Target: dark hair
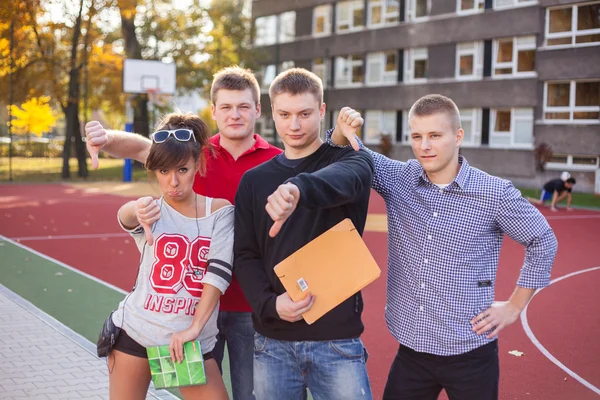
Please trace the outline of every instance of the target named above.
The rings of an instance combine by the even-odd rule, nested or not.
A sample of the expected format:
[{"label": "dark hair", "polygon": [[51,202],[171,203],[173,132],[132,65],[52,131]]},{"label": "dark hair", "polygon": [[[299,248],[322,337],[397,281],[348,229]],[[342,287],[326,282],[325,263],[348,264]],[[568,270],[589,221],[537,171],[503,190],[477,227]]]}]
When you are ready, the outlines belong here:
[{"label": "dark hair", "polygon": [[211,88],[211,100],[213,104],[216,104],[218,90],[222,89],[243,91],[241,90],[251,89],[254,101],[258,105],[260,94],[260,87],[254,74],[250,70],[242,68],[238,66],[234,66],[221,69],[214,76]]},{"label": "dark hair", "polygon": [[319,102],[320,105],[323,101],[323,87],[321,79],[313,73],[303,68],[291,68],[279,74],[272,83],[269,90],[269,95],[272,101],[277,94],[287,93],[294,95],[309,93],[313,94]]},{"label": "dark hair", "polygon": [[171,136],[165,142],[159,143],[152,143],[145,165],[148,171],[152,171],[175,168],[184,164],[191,158],[196,162],[200,161],[200,174],[204,176],[205,170],[205,162],[203,149],[210,146],[209,138],[210,130],[204,121],[197,115],[190,113],[175,112],[163,116],[157,125],[157,130],[173,130],[182,128],[192,130],[196,141],[191,140],[186,142],[182,142]]},{"label": "dark hair", "polygon": [[572,184],[576,184],[576,179],[572,177],[569,178],[565,181]]},{"label": "dark hair", "polygon": [[422,97],[416,101],[410,109],[408,119],[412,118],[414,116],[420,117],[433,115],[439,113],[445,113],[450,117],[454,128],[459,130],[461,126],[459,111],[454,101],[447,97],[439,94],[431,94]]}]

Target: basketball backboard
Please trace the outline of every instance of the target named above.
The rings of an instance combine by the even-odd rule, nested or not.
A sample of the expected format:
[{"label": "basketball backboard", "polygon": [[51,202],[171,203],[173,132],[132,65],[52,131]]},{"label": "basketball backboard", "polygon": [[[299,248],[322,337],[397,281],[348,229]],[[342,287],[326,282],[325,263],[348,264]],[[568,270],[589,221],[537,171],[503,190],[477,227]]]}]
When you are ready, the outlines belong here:
[{"label": "basketball backboard", "polygon": [[123,74],[123,89],[124,93],[146,93],[150,90],[154,90],[161,94],[175,94],[176,90],[176,67],[174,63],[164,63],[160,61],[143,60],[135,59],[127,59],[124,61]]}]

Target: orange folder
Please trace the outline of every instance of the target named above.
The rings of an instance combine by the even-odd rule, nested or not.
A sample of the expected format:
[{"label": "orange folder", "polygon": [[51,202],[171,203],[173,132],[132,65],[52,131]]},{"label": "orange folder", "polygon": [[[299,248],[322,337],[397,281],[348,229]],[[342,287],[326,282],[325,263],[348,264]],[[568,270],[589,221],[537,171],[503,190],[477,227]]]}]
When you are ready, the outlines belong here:
[{"label": "orange folder", "polygon": [[293,301],[299,301],[305,298],[308,292],[316,296],[315,302],[310,310],[303,314],[303,318],[308,324],[312,324],[325,314],[359,291],[380,276],[380,269],[352,222],[347,218],[316,238],[275,266],[274,270]]}]

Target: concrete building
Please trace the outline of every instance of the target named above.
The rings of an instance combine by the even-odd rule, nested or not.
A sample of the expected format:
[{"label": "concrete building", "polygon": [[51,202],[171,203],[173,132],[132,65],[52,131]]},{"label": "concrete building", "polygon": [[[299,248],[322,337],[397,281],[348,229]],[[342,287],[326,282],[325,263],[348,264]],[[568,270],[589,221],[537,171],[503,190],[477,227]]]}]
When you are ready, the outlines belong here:
[{"label": "concrete building", "polygon": [[[559,175],[565,169],[578,179],[577,191],[600,192],[600,1],[537,0],[254,0],[252,10],[256,30],[253,44],[264,51],[266,63],[258,74],[264,92],[261,98],[264,115],[257,130],[267,137],[276,141],[267,90],[276,73],[292,66],[309,68],[323,79],[329,113],[324,126],[329,127],[341,107],[347,105],[361,111],[366,120],[361,134],[365,144],[378,148],[383,133],[389,135],[394,144],[390,157],[401,159],[413,158],[406,115],[413,102],[427,93],[439,93],[451,97],[460,108],[465,136],[462,152],[471,164],[490,173],[511,179],[518,185],[538,187],[542,181]],[[549,145],[554,156],[543,174],[536,169],[536,146]]]}]

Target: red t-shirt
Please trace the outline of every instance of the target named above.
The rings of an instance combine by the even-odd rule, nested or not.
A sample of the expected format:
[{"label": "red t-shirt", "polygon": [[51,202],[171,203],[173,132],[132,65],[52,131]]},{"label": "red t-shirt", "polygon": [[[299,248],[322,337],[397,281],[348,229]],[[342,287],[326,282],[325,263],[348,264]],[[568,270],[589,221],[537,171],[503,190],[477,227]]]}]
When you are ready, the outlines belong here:
[{"label": "red t-shirt", "polygon": [[[226,199],[233,204],[242,175],[248,170],[269,160],[283,151],[270,144],[258,135],[254,134],[255,143],[253,147],[244,153],[236,161],[220,144],[220,134],[211,137],[210,141],[214,148],[214,156],[207,150],[205,151],[206,163],[206,172],[205,176],[196,175],[193,188],[196,193],[209,197]],[[221,298],[220,309],[224,311],[243,312],[248,312],[252,311],[234,275],[229,287]]]}]

